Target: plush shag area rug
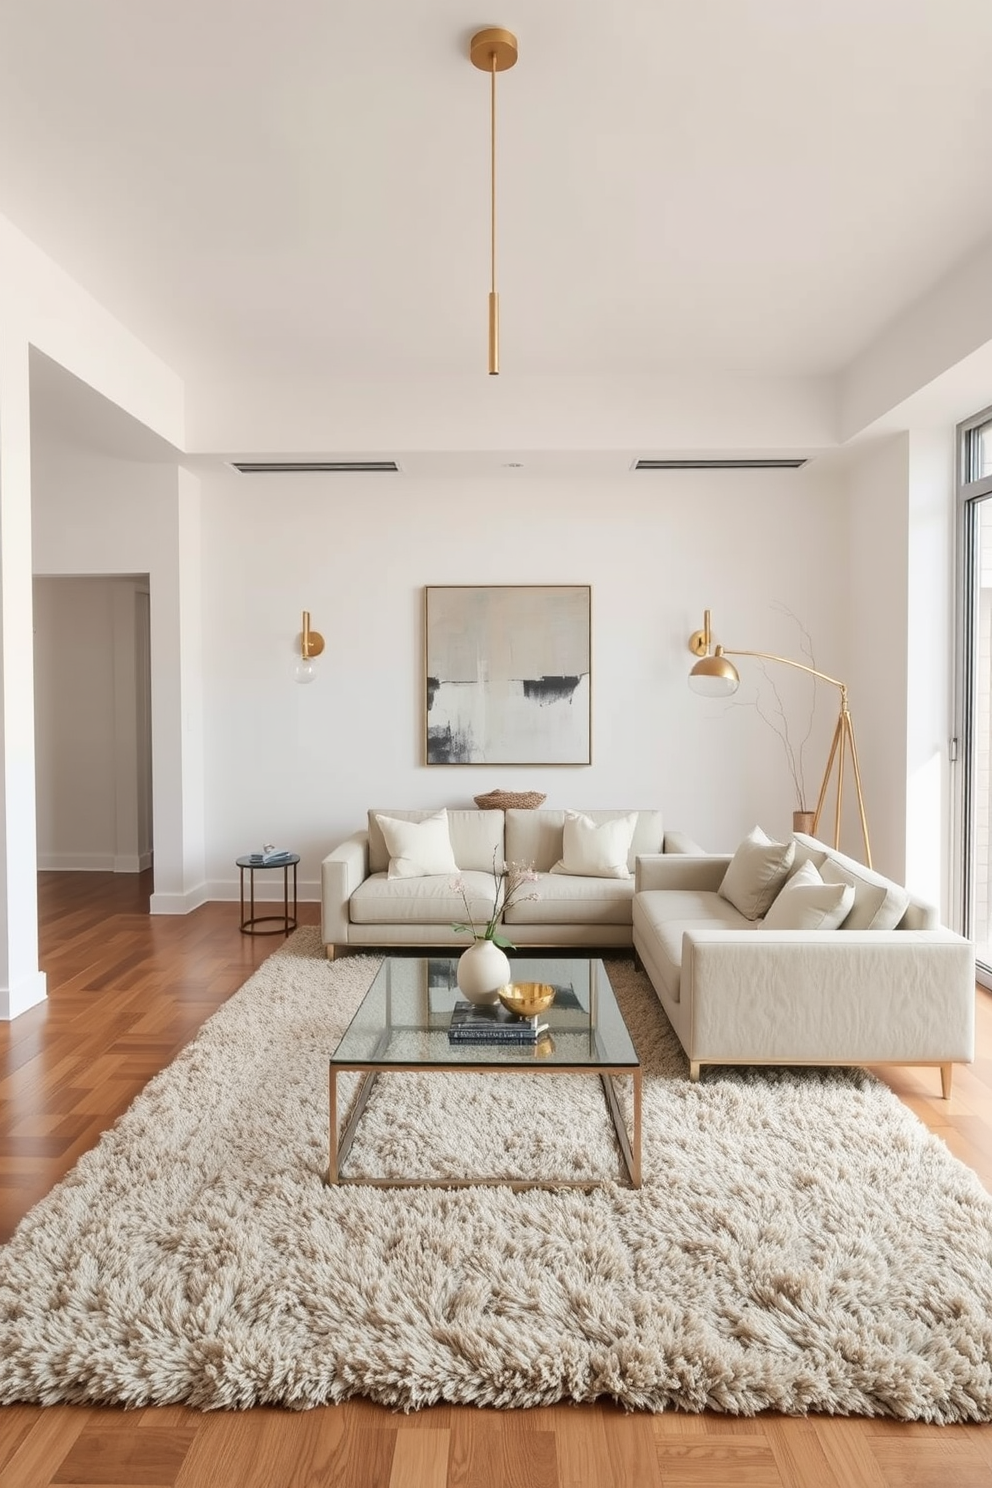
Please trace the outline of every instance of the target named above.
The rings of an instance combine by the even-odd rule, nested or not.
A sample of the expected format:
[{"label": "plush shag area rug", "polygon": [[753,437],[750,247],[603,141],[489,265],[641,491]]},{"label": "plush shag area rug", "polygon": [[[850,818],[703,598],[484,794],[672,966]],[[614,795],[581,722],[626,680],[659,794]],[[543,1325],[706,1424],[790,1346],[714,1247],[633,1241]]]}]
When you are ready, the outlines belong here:
[{"label": "plush shag area rug", "polygon": [[644,1189],[626,1189],[599,1081],[595,1077],[383,1075],[359,1127],[349,1166],[367,1175],[599,1173],[613,1181],[594,1190],[327,1188],[327,1058],[379,964],[369,955],[327,963],[315,930],[302,929],[266,961],[58,1187],[26,1217],[0,1256],[0,1402],[184,1403],[207,1409],[278,1403],[299,1409],[360,1394],[404,1410],[442,1401],[518,1407],[610,1396],[630,1408],[883,1415],[941,1423],[992,1419],[992,1202],[975,1177],[876,1079],[852,1071],[711,1071],[691,1086],[682,1053],[644,976],[622,958],[606,962],[644,1068]]}]

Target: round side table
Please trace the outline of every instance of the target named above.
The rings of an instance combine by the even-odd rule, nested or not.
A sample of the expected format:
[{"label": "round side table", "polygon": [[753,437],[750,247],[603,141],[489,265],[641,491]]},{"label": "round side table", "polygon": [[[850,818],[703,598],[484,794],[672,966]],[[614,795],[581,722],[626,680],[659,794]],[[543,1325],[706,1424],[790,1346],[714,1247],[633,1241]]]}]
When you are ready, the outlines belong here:
[{"label": "round side table", "polygon": [[[292,854],[273,863],[263,864],[253,860],[252,855],[240,856],[236,861],[240,871],[240,931],[245,934],[287,934],[297,927],[297,866],[300,861],[299,854]],[[283,873],[283,914],[274,913],[256,916],[255,903],[254,876],[256,872],[268,872],[280,869]],[[249,882],[248,912],[246,912],[245,877],[247,871]],[[290,909],[290,869],[292,869],[292,906]]]}]

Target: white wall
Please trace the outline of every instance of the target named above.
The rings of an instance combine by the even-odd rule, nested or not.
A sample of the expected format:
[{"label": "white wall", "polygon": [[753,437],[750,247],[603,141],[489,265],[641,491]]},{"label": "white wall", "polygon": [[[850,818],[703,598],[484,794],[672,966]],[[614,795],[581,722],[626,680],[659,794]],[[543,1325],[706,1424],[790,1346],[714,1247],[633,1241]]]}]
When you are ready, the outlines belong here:
[{"label": "white wall", "polygon": [[34,767],[33,673],[30,650],[24,640],[31,635],[31,468],[28,346],[0,320],[0,653],[0,727],[3,755],[0,779],[0,1018],[12,1018],[46,997],[46,982],[38,963],[37,896]]},{"label": "white wall", "polygon": [[914,430],[909,437],[908,534],[907,707],[906,883],[923,897],[943,906],[947,923],[953,923],[950,903],[952,832],[950,764],[948,746],[953,727],[954,592],[953,583],[955,492],[955,431],[950,427],[937,430]]},{"label": "white wall", "polygon": [[908,436],[893,436],[868,448],[855,463],[848,477],[848,498],[850,505],[850,549],[846,558],[847,580],[841,570],[836,576],[837,603],[848,624],[850,702],[863,780],[874,867],[903,881],[906,863],[906,784],[908,569],[908,497],[909,463]]},{"label": "white wall", "polygon": [[951,902],[950,770],[947,746],[952,729],[954,430],[946,429],[893,435],[861,452],[849,475],[851,527],[849,606],[852,704],[858,736],[875,867],[905,882],[920,895],[939,905],[948,924],[956,918]]},{"label": "white wall", "polygon": [[[730,849],[758,819],[771,831],[788,832],[794,802],[779,743],[751,709],[701,699],[688,691],[689,637],[710,605],[718,638],[736,646],[795,652],[796,626],[772,607],[775,600],[795,611],[813,637],[818,666],[845,674],[845,618],[837,583],[847,564],[847,514],[842,485],[806,472],[686,472],[616,480],[413,480],[405,477],[243,476],[228,472],[203,478],[204,719],[207,874],[210,898],[236,894],[235,856],[272,840],[302,852],[301,891],[316,898],[319,860],[333,844],[363,824],[368,806],[471,804],[473,795],[497,786],[543,789],[551,805],[595,807],[661,806],[670,826],[690,831],[711,849]],[[423,761],[422,589],[426,584],[591,583],[593,638],[593,765],[586,767],[425,767]],[[328,642],[315,683],[301,687],[293,681],[294,645],[304,607]],[[818,777],[836,710],[832,689],[824,697],[811,770]]]},{"label": "white wall", "polygon": [[155,890],[152,903],[155,911],[181,913],[203,902],[202,732],[197,701],[199,682],[200,577],[196,557],[199,541],[196,480],[172,466],[111,459],[95,451],[41,436],[34,439],[32,497],[35,572],[41,575],[148,574],[150,595],[153,788],[155,851]]}]

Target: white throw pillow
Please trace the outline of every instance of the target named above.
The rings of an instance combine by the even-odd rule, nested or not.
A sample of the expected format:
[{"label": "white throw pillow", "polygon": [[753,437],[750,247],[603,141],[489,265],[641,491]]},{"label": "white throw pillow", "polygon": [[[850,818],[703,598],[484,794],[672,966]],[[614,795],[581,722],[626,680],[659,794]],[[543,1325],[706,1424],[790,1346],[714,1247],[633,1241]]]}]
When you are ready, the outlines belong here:
[{"label": "white throw pillow", "polygon": [[390,857],[387,875],[388,879],[424,877],[447,874],[457,874],[459,870],[451,847],[446,808],[420,821],[410,821],[377,814],[376,819],[382,832]]},{"label": "white throw pillow", "polygon": [[755,920],[765,915],[789,874],[795,855],[795,841],[784,844],[773,841],[757,825],[735,852],[717,892],[748,919]]},{"label": "white throw pillow", "polygon": [[836,930],[849,913],[854,902],[854,885],[838,883],[825,884],[814,863],[807,861],[801,865],[780,890],[764,918],[763,927],[767,929],[800,930]]},{"label": "white throw pillow", "polygon": [[550,872],[580,876],[625,879],[630,877],[627,860],[638,818],[636,812],[597,823],[583,814],[566,810],[563,828],[563,857],[551,867]]}]

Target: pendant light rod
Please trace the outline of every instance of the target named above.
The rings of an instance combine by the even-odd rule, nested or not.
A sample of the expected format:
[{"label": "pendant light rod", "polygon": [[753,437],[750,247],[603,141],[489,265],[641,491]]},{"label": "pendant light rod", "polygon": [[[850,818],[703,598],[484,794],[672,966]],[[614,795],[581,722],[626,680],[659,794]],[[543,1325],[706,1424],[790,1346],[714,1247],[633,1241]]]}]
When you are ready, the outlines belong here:
[{"label": "pendant light rod", "polygon": [[496,229],[496,57],[494,52],[492,58],[491,85],[491,156],[490,163],[491,185],[491,284],[490,289],[492,294],[497,294],[496,257],[496,246],[497,242]]},{"label": "pendant light rod", "polygon": [[488,375],[499,375],[499,298],[497,288],[496,257],[496,52],[491,54],[492,67],[491,74],[491,236],[491,279],[489,300],[488,353]]},{"label": "pendant light rod", "polygon": [[510,68],[517,62],[518,46],[516,37],[506,29],[493,27],[476,33],[472,38],[470,46],[470,58],[474,66],[489,73],[491,82],[490,115],[490,180],[491,238],[490,246],[491,266],[489,307],[488,371],[491,376],[499,374],[499,298],[497,288],[496,244],[497,240],[496,211],[496,73]]}]

